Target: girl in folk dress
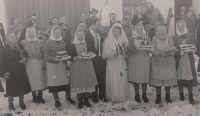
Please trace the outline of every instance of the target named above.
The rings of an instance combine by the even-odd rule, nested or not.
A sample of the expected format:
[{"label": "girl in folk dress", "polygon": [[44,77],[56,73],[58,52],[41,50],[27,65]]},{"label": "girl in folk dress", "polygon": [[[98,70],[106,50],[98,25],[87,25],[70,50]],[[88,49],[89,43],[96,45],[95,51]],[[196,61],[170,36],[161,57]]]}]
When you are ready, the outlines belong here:
[{"label": "girl in folk dress", "polygon": [[[28,27],[26,31],[26,39],[21,42],[24,47],[25,50],[28,56],[28,60],[26,63],[26,69],[28,76],[31,87],[33,98],[33,102],[36,103],[45,103],[44,99],[42,97],[42,89],[43,91],[46,87],[46,81],[44,77],[43,64],[43,41],[36,38],[36,32],[34,28],[32,27]],[[35,92],[38,91],[38,93]]]},{"label": "girl in folk dress", "polygon": [[13,103],[13,97],[19,97],[19,104],[22,110],[25,110],[26,108],[25,104],[24,103],[24,95],[29,93],[30,91],[30,87],[27,75],[24,64],[26,60],[26,59],[23,54],[25,54],[22,52],[24,52],[21,45],[17,43],[17,38],[15,33],[13,32],[8,32],[7,37],[7,42],[2,48],[0,58],[0,70],[2,75],[0,76],[3,77],[3,75],[6,79],[6,95],[8,95],[9,109],[10,111],[14,111],[15,109]]},{"label": "girl in folk dress", "polygon": [[56,26],[52,28],[51,33],[50,39],[46,41],[44,47],[44,58],[47,62],[47,85],[49,89],[49,92],[53,94],[55,102],[55,107],[59,109],[62,109],[62,106],[59,99],[58,92],[65,91],[66,93],[66,98],[70,103],[75,104],[75,103],[71,98],[69,82],[69,78],[67,74],[66,65],[63,61],[55,58],[57,52],[62,51],[66,51],[66,45],[61,36],[61,31],[59,27]]},{"label": "girl in folk dress", "polygon": [[[91,107],[91,105],[88,100],[89,98],[90,92],[94,92],[95,91],[95,87],[97,84],[97,80],[94,68],[92,62],[93,61],[89,58],[85,59],[80,58],[81,53],[88,52],[92,52],[92,49],[90,45],[85,43],[85,34],[83,30],[78,30],[75,34],[75,38],[73,42],[70,47],[70,56],[72,56],[72,63],[70,68],[71,70],[71,75],[70,82],[71,88],[73,93],[76,93],[79,101],[78,109],[79,107],[79,109],[83,107],[83,104],[86,105],[87,107]],[[83,99],[84,99],[84,103],[83,103]]]},{"label": "girl in folk dress", "polygon": [[167,102],[168,103],[172,103],[172,101],[170,97],[170,87],[176,85],[177,85],[177,74],[175,66],[175,61],[174,57],[175,53],[173,52],[177,49],[174,47],[174,43],[172,39],[172,38],[167,35],[167,27],[163,25],[160,25],[156,33],[156,36],[153,37],[152,43],[155,47],[153,48],[155,49],[152,53],[151,63],[152,67],[151,72],[150,85],[155,86],[157,95],[156,104],[162,103],[161,102],[161,87],[163,86],[165,87],[166,95],[165,99]]},{"label": "girl in folk dress", "polygon": [[193,86],[197,86],[197,79],[195,67],[194,63],[195,63],[194,57],[192,52],[184,52],[183,56],[182,54],[181,56],[180,45],[188,44],[192,44],[195,45],[195,41],[194,37],[195,37],[193,33],[188,32],[185,21],[181,20],[176,23],[176,29],[177,34],[173,36],[172,37],[174,41],[175,45],[178,49],[178,53],[177,51],[175,55],[177,67],[178,73],[178,86],[180,94],[180,100],[183,101],[184,101],[184,98],[183,87],[187,87],[188,89],[189,97],[189,101],[192,105],[194,103],[193,94]]},{"label": "girl in folk dress", "polygon": [[137,47],[146,41],[149,46],[151,43],[151,39],[147,36],[146,35],[146,40],[143,40],[143,34],[145,37],[146,31],[145,33],[144,26],[141,24],[137,24],[135,28],[135,33],[132,38],[129,39],[129,44],[131,48],[135,49],[136,53],[131,55],[129,55],[129,72],[129,81],[133,83],[135,91],[135,100],[139,103],[141,102],[140,98],[139,89],[139,84],[141,84],[142,88],[142,97],[145,103],[149,102],[148,101],[148,99],[146,95],[147,85],[149,83],[150,71],[150,55],[148,51],[140,50],[136,50]]},{"label": "girl in folk dress", "polygon": [[104,27],[109,27],[110,25],[110,15],[113,11],[113,8],[111,2],[109,0],[105,0],[101,5],[102,5],[101,14],[100,15],[101,21],[101,25]]},{"label": "girl in folk dress", "polygon": [[113,25],[109,32],[108,36],[105,41],[103,45],[103,58],[106,59],[107,59],[106,76],[106,97],[107,99],[112,101],[113,102],[118,102],[125,101],[129,96],[129,89],[127,75],[127,68],[125,59],[124,54],[124,49],[122,53],[119,52],[120,47],[121,48],[123,49],[122,44],[123,43],[128,43],[128,40],[122,28],[121,24],[116,23],[116,24]]}]

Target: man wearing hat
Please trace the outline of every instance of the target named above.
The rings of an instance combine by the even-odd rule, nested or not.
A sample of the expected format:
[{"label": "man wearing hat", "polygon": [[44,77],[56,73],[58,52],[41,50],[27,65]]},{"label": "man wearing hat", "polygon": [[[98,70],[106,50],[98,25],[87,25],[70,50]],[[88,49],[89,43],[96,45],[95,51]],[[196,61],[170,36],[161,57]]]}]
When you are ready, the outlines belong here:
[{"label": "man wearing hat", "polygon": [[94,19],[98,19],[97,14],[98,14],[98,10],[97,10],[94,8],[92,8],[91,12],[90,10],[91,17],[85,21],[87,29],[89,28],[89,24],[90,20]]}]

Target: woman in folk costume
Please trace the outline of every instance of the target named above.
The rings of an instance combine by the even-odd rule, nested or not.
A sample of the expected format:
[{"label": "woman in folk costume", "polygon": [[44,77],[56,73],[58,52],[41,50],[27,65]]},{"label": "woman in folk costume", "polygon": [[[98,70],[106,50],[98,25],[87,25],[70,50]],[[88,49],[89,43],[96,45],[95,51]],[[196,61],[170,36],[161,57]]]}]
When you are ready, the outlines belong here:
[{"label": "woman in folk costume", "polygon": [[[42,97],[42,90],[46,89],[46,81],[44,77],[43,64],[43,41],[36,38],[36,32],[35,28],[31,27],[28,27],[26,31],[26,39],[21,42],[24,47],[24,49],[28,56],[28,60],[26,63],[26,69],[28,76],[31,87],[33,98],[33,102],[36,103],[45,103],[44,99]],[[38,93],[35,92],[37,91]]]},{"label": "woman in folk costume", "polygon": [[184,93],[183,88],[186,87],[188,88],[189,97],[189,101],[192,105],[194,103],[193,94],[193,87],[196,86],[197,86],[197,79],[195,67],[195,62],[193,54],[193,52],[184,52],[182,55],[180,49],[180,45],[191,44],[196,45],[194,36],[195,37],[193,33],[188,32],[185,21],[181,20],[179,20],[176,24],[176,30],[177,34],[173,36],[172,37],[174,41],[174,43],[178,50],[175,55],[176,62],[177,66],[178,74],[178,86],[180,94],[180,100],[183,101],[184,101]]},{"label": "woman in folk costume", "polygon": [[73,104],[75,104],[75,103],[71,98],[69,82],[69,78],[67,74],[66,66],[65,61],[60,60],[56,58],[56,56],[57,52],[64,51],[66,51],[66,45],[61,36],[61,31],[59,27],[56,26],[51,29],[51,35],[49,39],[49,40],[46,41],[44,47],[44,58],[47,62],[47,85],[49,89],[49,92],[53,94],[55,102],[55,107],[59,109],[60,111],[62,108],[62,106],[59,99],[58,92],[65,91],[66,93],[66,100]]},{"label": "woman in folk costume", "polygon": [[6,44],[2,47],[0,58],[0,64],[1,78],[3,75],[5,79],[6,77],[6,93],[8,97],[9,106],[9,110],[12,111],[14,111],[15,110],[13,102],[13,97],[19,97],[19,104],[22,110],[25,110],[26,108],[25,104],[24,103],[24,95],[29,93],[30,91],[30,86],[24,64],[26,60],[24,53],[23,47],[18,43],[17,42],[17,38],[15,33],[13,32],[9,32],[8,31]]},{"label": "woman in folk costume", "polygon": [[[72,56],[72,63],[70,67],[71,76],[70,81],[71,89],[73,93],[76,93],[79,101],[78,107],[80,110],[83,106],[83,104],[87,106],[87,107],[91,107],[91,105],[88,100],[89,98],[90,93],[95,91],[95,87],[97,84],[97,80],[94,68],[92,62],[91,58],[84,58],[84,59],[80,57],[82,52],[83,53],[92,52],[92,50],[93,50],[89,44],[86,44],[85,38],[85,34],[83,30],[77,30],[75,34],[75,38],[73,42],[70,47],[70,51],[69,55]],[[84,103],[83,101],[84,99]]]},{"label": "woman in folk costume", "polygon": [[174,55],[175,55],[176,48],[172,39],[172,38],[167,35],[167,27],[164,25],[160,25],[157,30],[156,35],[157,36],[154,36],[152,41],[152,45],[154,45],[154,51],[152,52],[151,63],[151,72],[150,85],[155,86],[157,95],[156,104],[162,103],[161,102],[161,89],[163,85],[165,88],[166,95],[165,99],[167,102],[168,103],[172,103],[172,101],[170,97],[170,87],[176,85],[177,85],[177,71],[176,71]]},{"label": "woman in folk costume", "polygon": [[117,103],[123,101],[125,101],[129,96],[129,89],[127,75],[127,68],[125,58],[125,51],[123,47],[122,46],[123,43],[128,44],[128,40],[124,31],[121,25],[117,23],[113,25],[109,32],[108,36],[103,44],[103,58],[106,59],[107,59],[106,76],[106,98],[111,101]]},{"label": "woman in folk costume", "polygon": [[136,52],[134,54],[130,54],[128,57],[129,61],[129,65],[128,65],[129,70],[128,72],[129,82],[132,82],[134,86],[135,92],[135,102],[136,100],[139,104],[141,102],[140,98],[139,89],[139,84],[141,84],[142,88],[142,98],[146,104],[148,101],[148,99],[146,95],[147,85],[149,83],[150,71],[150,55],[148,51],[146,50],[137,50],[137,49],[140,45],[144,45],[146,42],[146,45],[150,45],[151,43],[151,39],[147,36],[146,35],[146,31],[145,33],[144,26],[141,24],[137,24],[135,27],[135,33],[132,38],[129,39],[129,43],[130,47]]}]

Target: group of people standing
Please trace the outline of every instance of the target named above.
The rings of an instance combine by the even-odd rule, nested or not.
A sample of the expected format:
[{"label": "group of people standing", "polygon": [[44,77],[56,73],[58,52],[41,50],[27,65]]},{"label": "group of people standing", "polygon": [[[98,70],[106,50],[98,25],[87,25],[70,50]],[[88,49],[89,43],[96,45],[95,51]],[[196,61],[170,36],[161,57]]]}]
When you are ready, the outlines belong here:
[{"label": "group of people standing", "polygon": [[[180,93],[180,100],[184,101],[184,95],[183,88],[188,87],[189,103],[194,104],[193,93],[193,87],[197,85],[197,79],[194,64],[194,52],[182,52],[180,46],[190,44],[196,45],[195,39],[195,35],[188,30],[186,21],[180,19],[176,24],[176,34],[170,37],[168,34],[168,28],[165,24],[165,19],[159,10],[154,7],[152,3],[147,3],[147,13],[143,15],[142,7],[137,7],[137,13],[133,18],[132,22],[135,30],[131,31],[126,18],[123,19],[122,23],[116,20],[116,14],[110,13],[110,25],[101,26],[101,21],[97,17],[98,10],[94,9],[89,13],[93,16],[87,20],[84,13],[80,14],[81,21],[77,23],[77,30],[72,37],[64,15],[59,18],[53,17],[50,25],[42,35],[36,23],[35,14],[31,15],[27,22],[27,26],[23,29],[18,23],[18,19],[13,19],[5,40],[5,45],[1,46],[0,65],[0,76],[6,78],[6,93],[8,97],[9,109],[11,111],[15,110],[13,103],[13,97],[19,97],[19,104],[22,110],[26,109],[24,102],[24,95],[32,91],[33,103],[46,103],[42,96],[42,91],[48,89],[53,96],[55,101],[55,107],[61,110],[62,106],[57,92],[65,91],[66,95],[66,100],[75,106],[76,102],[71,97],[71,93],[77,94],[78,102],[78,108],[81,109],[84,105],[88,107],[92,106],[89,101],[90,95],[95,104],[100,100],[105,102],[110,101],[116,103],[122,102],[129,98],[129,83],[133,84],[135,91],[135,101],[141,103],[139,91],[140,83],[142,87],[142,98],[145,103],[149,102],[147,94],[147,84],[156,88],[156,104],[161,103],[161,88],[165,86],[166,95],[165,99],[168,103],[172,103],[170,95],[170,88],[177,85]],[[55,58],[57,54],[62,51],[66,51],[70,58],[62,59]],[[150,46],[154,46],[152,50],[147,49],[145,50],[137,49],[144,44]],[[83,53],[87,54],[92,53],[96,55],[93,57],[81,57]]]}]

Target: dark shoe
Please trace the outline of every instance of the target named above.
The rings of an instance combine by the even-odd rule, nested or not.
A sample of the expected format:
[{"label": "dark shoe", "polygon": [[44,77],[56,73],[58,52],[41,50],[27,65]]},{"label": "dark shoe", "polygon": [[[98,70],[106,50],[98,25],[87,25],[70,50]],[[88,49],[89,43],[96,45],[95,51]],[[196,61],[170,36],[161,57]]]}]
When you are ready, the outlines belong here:
[{"label": "dark shoe", "polygon": [[108,102],[108,99],[106,98],[104,98],[103,102]]},{"label": "dark shoe", "polygon": [[165,101],[166,99],[167,103],[172,103],[172,101],[170,97],[170,94],[166,94]]},{"label": "dark shoe", "polygon": [[147,93],[143,94],[142,93],[142,98],[145,103],[148,103],[149,101],[146,94]]},{"label": "dark shoe", "polygon": [[96,93],[92,93],[92,98],[94,103],[98,103],[98,97]]},{"label": "dark shoe", "polygon": [[42,92],[38,92],[38,102],[43,103],[44,105],[45,101],[42,96]]},{"label": "dark shoe", "polygon": [[38,97],[35,92],[33,93],[32,91],[33,101],[35,103],[39,103]]},{"label": "dark shoe", "polygon": [[67,101],[71,103],[72,105],[76,105],[76,102],[75,101],[70,98],[72,97],[69,97],[68,99],[67,97]]},{"label": "dark shoe", "polygon": [[9,110],[11,111],[15,111],[14,104],[13,104],[13,100],[11,101],[10,99],[9,102]]},{"label": "dark shoe", "polygon": [[185,99],[184,94],[185,93],[179,93],[180,97],[180,100],[183,101],[184,101],[184,97]]},{"label": "dark shoe", "polygon": [[83,98],[78,98],[79,104],[78,105],[78,109],[82,109],[83,107]]},{"label": "dark shoe", "polygon": [[138,101],[136,102],[141,103],[140,95],[138,94],[136,94],[135,97],[135,101]]},{"label": "dark shoe", "polygon": [[193,93],[189,93],[189,100],[190,104],[194,104]]},{"label": "dark shoe", "polygon": [[22,110],[26,110],[26,104],[25,106],[23,98],[20,98],[19,103],[20,107]]},{"label": "dark shoe", "polygon": [[58,110],[62,110],[62,106],[60,102],[61,101],[55,101],[55,106]]},{"label": "dark shoe", "polygon": [[161,94],[157,94],[157,98],[155,102],[156,104],[160,104],[161,102]]},{"label": "dark shoe", "polygon": [[92,106],[89,102],[89,100],[88,102],[89,98],[84,98],[84,105],[88,107],[92,107]]}]

